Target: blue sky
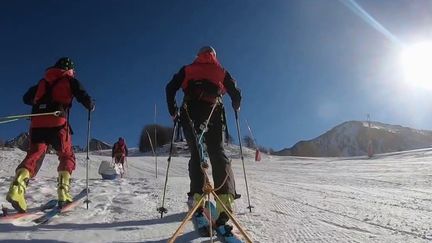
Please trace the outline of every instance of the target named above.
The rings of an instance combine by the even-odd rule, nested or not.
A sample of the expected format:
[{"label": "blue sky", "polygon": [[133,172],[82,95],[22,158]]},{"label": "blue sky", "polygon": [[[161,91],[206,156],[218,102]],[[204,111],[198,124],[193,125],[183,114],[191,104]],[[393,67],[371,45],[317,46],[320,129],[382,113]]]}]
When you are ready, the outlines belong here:
[{"label": "blue sky", "polygon": [[[96,108],[92,121],[92,136],[111,143],[123,135],[130,147],[137,146],[143,125],[153,123],[155,103],[158,109],[157,123],[172,126],[165,102],[165,85],[183,65],[191,63],[198,49],[207,44],[214,46],[222,64],[238,82],[243,94],[243,102],[240,114],[243,135],[248,133],[243,119],[247,119],[259,144],[277,150],[288,147],[301,140],[312,139],[340,123],[349,120],[365,120],[368,112],[373,120],[424,129],[432,129],[432,123],[430,91],[416,89],[404,82],[399,61],[400,47],[337,0],[313,0],[271,1],[260,0],[182,1],[119,1],[4,1],[0,7],[0,104],[0,116],[28,113],[30,108],[22,103],[22,94],[42,77],[44,70],[62,56],[69,56],[75,61],[77,77],[96,100]],[[390,1],[357,0],[359,4],[401,41],[408,43],[420,38],[432,38],[432,5],[430,1],[394,0]],[[72,110],[71,122],[75,131],[74,144],[85,145],[87,112],[76,102]],[[9,139],[28,129],[28,120],[0,125],[0,138]],[[232,110],[227,108],[230,133],[236,137],[235,122]],[[230,100],[226,98],[225,103],[230,108]]]}]

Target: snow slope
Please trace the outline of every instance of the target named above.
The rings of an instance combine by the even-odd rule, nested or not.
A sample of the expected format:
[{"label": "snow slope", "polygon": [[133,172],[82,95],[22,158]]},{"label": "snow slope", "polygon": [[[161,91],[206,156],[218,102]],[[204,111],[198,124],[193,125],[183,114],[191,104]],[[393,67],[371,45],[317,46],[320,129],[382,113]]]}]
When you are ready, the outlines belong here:
[{"label": "snow slope", "polygon": [[[243,197],[236,201],[235,209],[237,217],[255,242],[425,242],[432,239],[432,191],[431,186],[432,150],[428,149],[379,155],[369,160],[364,157],[336,158],[312,158],[264,156],[262,162],[253,162],[253,151],[246,151],[246,165],[253,213],[249,212],[241,161],[236,148],[230,148],[238,190]],[[90,209],[86,210],[85,203],[65,216],[57,217],[47,225],[35,226],[25,222],[13,224],[0,223],[0,242],[17,242],[28,240],[39,242],[167,242],[187,214],[186,195],[188,189],[187,156],[174,157],[171,163],[165,207],[170,211],[162,220],[155,208],[160,206],[167,161],[166,155],[158,157],[158,179],[155,178],[155,162],[152,156],[135,153],[129,159],[129,172],[126,178],[113,181],[102,181],[96,171],[101,161],[111,159],[105,152],[90,155]],[[31,183],[27,192],[29,207],[35,207],[55,196],[57,157],[48,154],[41,171]],[[6,203],[4,198],[16,166],[26,154],[22,150],[0,150],[0,203]],[[77,154],[78,165],[74,177],[72,191],[77,194],[85,185],[85,154]],[[178,242],[209,242],[209,238],[198,238],[189,222]]]}]

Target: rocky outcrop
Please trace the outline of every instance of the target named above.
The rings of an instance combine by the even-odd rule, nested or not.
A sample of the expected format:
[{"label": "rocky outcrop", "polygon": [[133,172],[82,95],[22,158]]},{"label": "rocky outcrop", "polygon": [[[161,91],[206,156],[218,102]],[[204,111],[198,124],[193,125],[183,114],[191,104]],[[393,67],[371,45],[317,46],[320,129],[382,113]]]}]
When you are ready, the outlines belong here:
[{"label": "rocky outcrop", "polygon": [[89,143],[90,152],[91,151],[97,151],[111,149],[112,147],[113,146],[107,143],[94,138],[92,138]]},{"label": "rocky outcrop", "polygon": [[21,133],[16,137],[10,140],[6,141],[5,146],[5,147],[9,147],[14,148],[12,147],[18,148],[24,151],[27,151],[29,147],[30,143],[29,137],[29,133]]}]

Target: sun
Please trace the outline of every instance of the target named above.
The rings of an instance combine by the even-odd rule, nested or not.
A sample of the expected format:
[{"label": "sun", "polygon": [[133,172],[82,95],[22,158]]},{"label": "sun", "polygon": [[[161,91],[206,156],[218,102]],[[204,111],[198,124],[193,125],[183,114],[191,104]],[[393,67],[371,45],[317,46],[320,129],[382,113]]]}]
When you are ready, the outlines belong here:
[{"label": "sun", "polygon": [[424,88],[432,90],[432,42],[424,42],[422,43],[418,43],[407,47],[402,51],[401,58],[404,73],[406,81],[415,86],[420,88]]}]

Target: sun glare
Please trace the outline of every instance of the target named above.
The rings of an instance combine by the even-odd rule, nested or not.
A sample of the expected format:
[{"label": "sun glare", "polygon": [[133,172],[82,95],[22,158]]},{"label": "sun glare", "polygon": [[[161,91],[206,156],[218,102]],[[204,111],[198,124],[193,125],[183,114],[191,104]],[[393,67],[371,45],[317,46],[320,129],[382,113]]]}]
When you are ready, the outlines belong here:
[{"label": "sun glare", "polygon": [[432,90],[432,42],[425,42],[409,46],[404,49],[401,56],[401,59],[404,71],[406,81],[411,84],[420,88],[426,88]]}]

